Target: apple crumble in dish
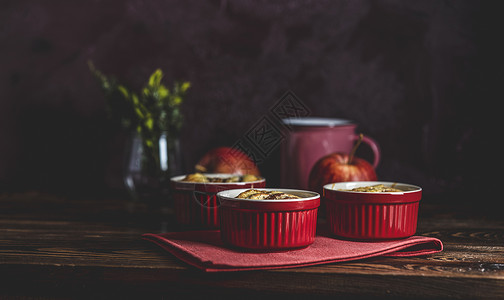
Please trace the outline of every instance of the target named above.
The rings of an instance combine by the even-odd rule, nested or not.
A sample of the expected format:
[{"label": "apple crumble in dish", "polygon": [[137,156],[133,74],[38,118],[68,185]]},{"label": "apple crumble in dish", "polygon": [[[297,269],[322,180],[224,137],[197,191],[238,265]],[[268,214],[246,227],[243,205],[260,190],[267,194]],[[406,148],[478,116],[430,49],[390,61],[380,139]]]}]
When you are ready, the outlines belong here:
[{"label": "apple crumble in dish", "polygon": [[299,199],[300,197],[290,194],[285,193],[278,191],[267,191],[251,189],[243,192],[239,194],[236,198],[245,199],[266,200],[271,200],[292,199]]},{"label": "apple crumble in dish", "polygon": [[249,174],[245,175],[234,175],[227,177],[218,177],[210,176],[200,173],[192,173],[194,174],[189,174],[184,178],[180,181],[191,182],[198,182],[202,183],[206,182],[211,183],[223,183],[244,182],[248,182],[260,180],[261,178],[257,176]]},{"label": "apple crumble in dish", "polygon": [[397,189],[392,187],[388,187],[382,184],[378,184],[376,185],[368,186],[353,188],[355,189],[341,190],[344,191],[365,192],[372,192],[376,193],[389,192],[403,192],[403,190]]}]

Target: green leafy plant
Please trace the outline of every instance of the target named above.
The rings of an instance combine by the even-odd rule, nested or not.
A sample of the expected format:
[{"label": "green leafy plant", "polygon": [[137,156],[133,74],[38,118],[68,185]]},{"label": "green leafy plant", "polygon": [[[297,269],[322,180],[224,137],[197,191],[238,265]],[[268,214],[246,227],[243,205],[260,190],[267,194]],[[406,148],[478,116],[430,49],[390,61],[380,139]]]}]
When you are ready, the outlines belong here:
[{"label": "green leafy plant", "polygon": [[158,143],[159,139],[163,134],[167,137],[168,147],[172,147],[175,138],[179,137],[183,122],[183,115],[181,109],[182,104],[187,91],[191,86],[190,82],[175,82],[172,88],[170,89],[162,83],[163,73],[160,69],[155,70],[149,78],[148,81],[138,93],[132,91],[124,85],[119,83],[115,77],[105,75],[95,67],[91,60],[88,64],[90,70],[99,83],[104,93],[107,100],[107,109],[111,118],[117,120],[119,124],[127,130],[132,131],[136,131],[142,141],[144,149],[146,150],[146,159],[150,159],[151,168],[156,168],[155,164],[159,165],[159,147]]}]

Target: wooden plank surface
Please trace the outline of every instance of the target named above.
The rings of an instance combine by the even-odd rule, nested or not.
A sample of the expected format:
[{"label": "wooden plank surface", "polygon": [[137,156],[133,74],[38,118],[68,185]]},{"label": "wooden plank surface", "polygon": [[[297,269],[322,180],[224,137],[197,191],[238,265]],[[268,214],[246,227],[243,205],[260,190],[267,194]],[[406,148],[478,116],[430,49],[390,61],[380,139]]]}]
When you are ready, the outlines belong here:
[{"label": "wooden plank surface", "polygon": [[212,296],[249,298],[284,295],[294,298],[310,297],[331,298],[338,296],[356,297],[439,298],[466,299],[502,299],[504,295],[504,221],[498,218],[475,214],[467,209],[456,210],[435,205],[422,205],[417,234],[441,238],[445,248],[443,252],[424,257],[394,258],[377,257],[358,261],[290,269],[217,274],[207,274],[186,265],[156,246],[140,239],[142,233],[182,229],[173,224],[169,209],[154,210],[141,206],[133,206],[121,198],[70,199],[35,193],[0,195],[0,296],[34,298],[107,298],[117,296],[129,298],[176,295],[196,298],[202,291]]}]

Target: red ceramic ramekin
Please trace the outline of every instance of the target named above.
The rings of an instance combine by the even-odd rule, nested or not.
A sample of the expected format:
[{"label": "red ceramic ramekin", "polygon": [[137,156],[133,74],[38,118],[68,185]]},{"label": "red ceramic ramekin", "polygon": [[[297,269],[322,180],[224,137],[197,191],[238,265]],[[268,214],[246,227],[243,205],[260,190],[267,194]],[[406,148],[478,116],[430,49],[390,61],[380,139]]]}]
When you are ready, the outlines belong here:
[{"label": "red ceramic ramekin", "polygon": [[[404,238],[414,235],[416,231],[419,204],[422,194],[422,189],[414,185],[399,183],[371,181],[362,181],[358,182],[343,182],[324,185],[324,192],[323,201],[325,201],[327,218],[330,231],[335,235],[346,238],[361,240],[392,239]],[[402,192],[364,192],[346,191],[359,187],[370,186],[380,184],[402,190]]]},{"label": "red ceramic ramekin", "polygon": [[237,199],[236,195],[248,189],[239,189],[220,192],[217,195],[221,202],[220,215],[221,237],[224,243],[232,246],[254,250],[269,251],[307,247],[314,242],[317,220],[317,211],[320,204],[320,197],[318,193],[308,191],[288,189],[276,189],[269,188],[260,190],[270,191],[274,190],[295,195],[301,197],[300,199],[268,200]]},{"label": "red ceramic ramekin", "polygon": [[[176,176],[171,178],[171,186],[174,204],[174,210],[176,222],[182,225],[202,229],[212,229],[219,228],[219,209],[220,203],[216,196],[218,192],[231,189],[246,188],[260,188],[265,186],[266,182],[264,178],[256,181],[244,182],[222,183],[223,182],[216,183],[208,182],[204,183],[198,182],[190,182],[182,181],[187,175]],[[230,174],[210,174],[203,174],[210,177],[217,177],[226,178],[236,175]]]}]

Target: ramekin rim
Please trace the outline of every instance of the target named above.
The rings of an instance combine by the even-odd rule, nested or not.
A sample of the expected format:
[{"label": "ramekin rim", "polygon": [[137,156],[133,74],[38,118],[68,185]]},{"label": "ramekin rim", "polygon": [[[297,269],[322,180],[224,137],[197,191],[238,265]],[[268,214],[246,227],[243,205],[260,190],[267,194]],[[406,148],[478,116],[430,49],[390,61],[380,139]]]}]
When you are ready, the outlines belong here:
[{"label": "ramekin rim", "polygon": [[[296,189],[280,188],[244,188],[240,189],[232,189],[221,191],[217,193],[217,197],[222,198],[225,200],[238,201],[250,202],[269,203],[282,203],[295,202],[308,201],[313,200],[320,199],[320,194],[316,192],[307,190]],[[313,194],[313,196],[304,198],[296,199],[247,199],[232,197],[224,195],[226,193],[238,191],[244,191],[254,189],[269,191],[279,191],[287,193],[300,192]],[[235,195],[237,195],[241,192],[239,192]]]},{"label": "ramekin rim", "polygon": [[[337,192],[354,194],[373,195],[401,195],[420,192],[423,191],[421,187],[416,185],[405,183],[393,181],[350,181],[348,182],[341,182],[329,183],[323,186],[323,191],[327,190],[333,192]],[[366,192],[356,191],[340,190],[332,188],[327,188],[330,186],[334,187],[334,185],[343,185],[346,184],[367,184],[371,185],[378,184],[387,184],[407,186],[415,188],[411,190],[407,190],[400,192]]]},{"label": "ramekin rim", "polygon": [[[261,179],[253,181],[231,182],[203,182],[185,181],[181,181],[181,179],[185,178],[185,177],[190,174],[186,174],[182,175],[177,175],[170,178],[170,181],[174,183],[181,184],[189,184],[193,185],[197,184],[202,185],[242,185],[258,183],[265,181],[265,178],[261,176],[257,176],[261,178]],[[213,176],[218,175],[215,177],[236,176],[243,176],[243,174],[221,173],[200,173],[206,176],[208,175]]]}]

